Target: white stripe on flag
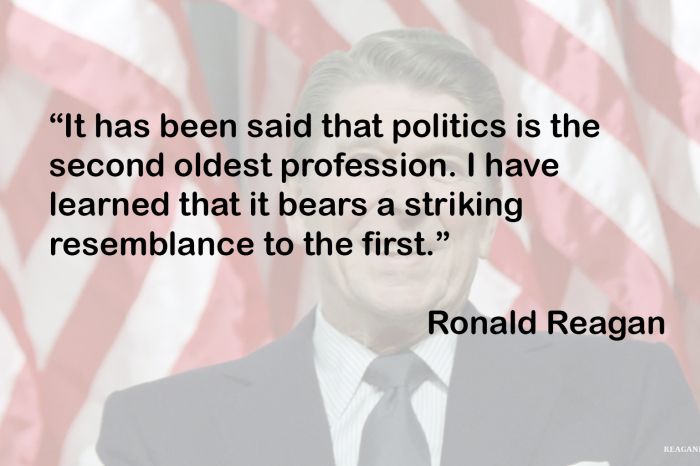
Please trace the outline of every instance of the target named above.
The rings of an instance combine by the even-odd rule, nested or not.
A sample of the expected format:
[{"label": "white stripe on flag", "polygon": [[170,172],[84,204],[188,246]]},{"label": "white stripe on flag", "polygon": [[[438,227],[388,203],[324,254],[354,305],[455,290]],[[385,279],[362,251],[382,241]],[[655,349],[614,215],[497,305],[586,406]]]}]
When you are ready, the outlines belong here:
[{"label": "white stripe on flag", "polygon": [[0,268],[4,269],[12,283],[16,286],[20,279],[22,272],[21,260],[18,247],[6,212],[0,203]]},{"label": "white stripe on flag", "polygon": [[15,5],[31,14],[76,36],[103,47],[114,54],[132,63],[165,87],[182,101],[189,94],[187,85],[189,73],[187,62],[180,48],[176,32],[171,21],[158,5],[148,0],[121,0],[117,2],[96,2],[88,0],[63,0],[59,2],[46,0],[12,0]]},{"label": "white stripe on flag", "polygon": [[[402,28],[402,22],[393,10],[382,0],[312,0],[318,11],[348,42],[353,43],[370,34],[388,29]],[[363,18],[359,22],[358,18]]]},{"label": "white stripe on flag", "polygon": [[470,298],[479,312],[489,316],[501,315],[510,308],[520,293],[521,289],[520,285],[513,281],[495,267],[488,261],[484,260],[480,260],[474,280],[471,289]]},{"label": "white stripe on flag", "polygon": [[[6,110],[0,112],[0,139],[3,145],[3,149],[0,155],[0,190],[8,185],[16,168],[23,156],[39,125],[49,124],[43,120],[47,117],[44,110],[50,95],[50,89],[12,64],[7,64],[0,74],[0,107]],[[43,170],[47,168],[39,167]]]}]

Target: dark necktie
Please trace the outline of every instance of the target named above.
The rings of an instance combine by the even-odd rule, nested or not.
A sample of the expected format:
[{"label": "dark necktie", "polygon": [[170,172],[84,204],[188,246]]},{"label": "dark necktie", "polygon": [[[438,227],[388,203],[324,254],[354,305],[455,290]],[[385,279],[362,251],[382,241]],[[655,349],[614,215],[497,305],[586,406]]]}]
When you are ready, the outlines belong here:
[{"label": "dark necktie", "polygon": [[383,391],[383,396],[370,414],[363,429],[358,466],[389,466],[393,465],[410,466],[430,466],[430,453],[425,434],[411,405],[411,395],[433,372],[414,352],[406,351],[400,353],[376,358],[370,365],[365,373],[364,380]]}]

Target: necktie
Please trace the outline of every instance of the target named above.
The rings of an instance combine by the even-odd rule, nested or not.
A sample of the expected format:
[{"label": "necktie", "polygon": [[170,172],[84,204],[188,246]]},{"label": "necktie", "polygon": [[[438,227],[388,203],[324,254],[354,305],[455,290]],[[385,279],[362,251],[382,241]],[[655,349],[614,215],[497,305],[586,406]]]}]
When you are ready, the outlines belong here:
[{"label": "necktie", "polygon": [[411,395],[431,374],[431,369],[410,350],[395,354],[376,358],[369,366],[364,376],[364,380],[382,390],[383,396],[370,414],[363,429],[358,466],[389,466],[393,465],[410,466],[430,466],[430,453],[425,434],[416,416],[411,404]]}]

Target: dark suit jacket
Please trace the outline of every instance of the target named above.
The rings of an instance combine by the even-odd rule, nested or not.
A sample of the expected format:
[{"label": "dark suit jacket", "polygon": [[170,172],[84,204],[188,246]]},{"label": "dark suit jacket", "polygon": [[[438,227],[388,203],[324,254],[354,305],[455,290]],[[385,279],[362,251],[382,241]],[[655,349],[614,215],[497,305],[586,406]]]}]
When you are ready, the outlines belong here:
[{"label": "dark suit jacket", "polygon": [[[460,336],[449,390],[442,465],[563,466],[585,461],[608,462],[612,465],[700,465],[699,453],[664,453],[664,447],[700,446],[700,426],[697,407],[670,350],[665,346],[578,336]],[[97,451],[106,466],[145,465],[161,466],[266,465],[328,466],[333,464],[332,443],[314,366],[312,341],[313,317],[309,317],[287,336],[241,360],[182,374],[113,394],[106,404]]]}]

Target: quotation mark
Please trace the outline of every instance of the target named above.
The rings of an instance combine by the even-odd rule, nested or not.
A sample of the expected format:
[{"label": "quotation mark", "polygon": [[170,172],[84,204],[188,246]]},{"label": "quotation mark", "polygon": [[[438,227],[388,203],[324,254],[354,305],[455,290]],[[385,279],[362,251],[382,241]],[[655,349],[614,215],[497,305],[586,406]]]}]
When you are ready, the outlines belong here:
[{"label": "quotation mark", "polygon": [[[437,241],[447,241],[449,238],[449,232],[445,231],[438,231],[437,234]],[[428,252],[427,250],[427,255],[432,256],[434,251],[430,250]]]},{"label": "quotation mark", "polygon": [[63,113],[57,113],[59,114],[53,113],[52,113],[50,117],[50,121],[51,123],[55,123],[57,122],[59,123],[63,123]]}]

